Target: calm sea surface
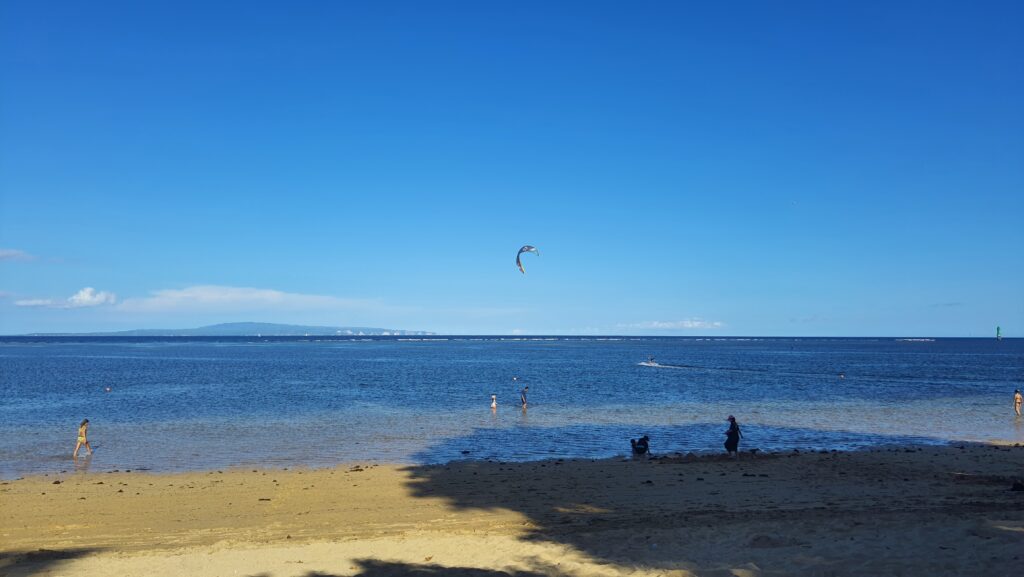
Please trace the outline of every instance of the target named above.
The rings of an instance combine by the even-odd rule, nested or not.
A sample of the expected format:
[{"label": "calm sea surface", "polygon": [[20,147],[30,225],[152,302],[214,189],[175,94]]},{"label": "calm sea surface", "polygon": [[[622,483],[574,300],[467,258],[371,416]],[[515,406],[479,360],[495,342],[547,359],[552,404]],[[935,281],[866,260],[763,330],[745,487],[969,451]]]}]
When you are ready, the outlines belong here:
[{"label": "calm sea surface", "polygon": [[[888,339],[707,339],[687,338],[597,339],[477,338],[409,340],[279,339],[80,339],[0,337],[0,477],[70,470],[78,422],[88,417],[95,456],[79,460],[77,468],[169,471],[244,466],[319,466],[351,461],[440,462],[456,459],[526,460],[553,457],[603,457],[627,454],[631,437],[649,434],[653,451],[722,451],[726,415],[735,414],[744,430],[743,450],[840,449],[911,443],[943,443],[955,440],[1005,440],[1024,443],[1024,422],[1012,416],[1012,391],[1024,384],[1024,339],[943,339],[924,341]],[[519,389],[530,386],[528,410],[519,408]],[[652,355],[662,367],[639,365]],[[497,394],[499,407],[492,413],[489,395]]]}]

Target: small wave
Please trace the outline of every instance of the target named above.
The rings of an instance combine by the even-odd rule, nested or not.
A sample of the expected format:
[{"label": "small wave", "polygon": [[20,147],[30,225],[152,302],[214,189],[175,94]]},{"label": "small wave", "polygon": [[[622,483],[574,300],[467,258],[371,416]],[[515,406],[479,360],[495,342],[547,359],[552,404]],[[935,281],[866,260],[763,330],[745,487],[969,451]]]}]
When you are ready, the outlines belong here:
[{"label": "small wave", "polygon": [[700,367],[695,367],[683,365],[679,365],[663,364],[655,362],[644,361],[637,363],[638,366],[642,366],[656,368],[681,369],[699,368]]}]

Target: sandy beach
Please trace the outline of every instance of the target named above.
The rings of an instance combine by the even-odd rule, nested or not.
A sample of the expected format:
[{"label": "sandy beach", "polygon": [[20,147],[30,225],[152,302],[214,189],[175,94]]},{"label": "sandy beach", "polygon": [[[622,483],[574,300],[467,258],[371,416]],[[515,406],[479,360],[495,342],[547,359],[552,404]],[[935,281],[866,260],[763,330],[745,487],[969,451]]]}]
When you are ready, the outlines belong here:
[{"label": "sandy beach", "polygon": [[13,480],[0,484],[1,576],[16,577],[31,575],[231,575],[287,577],[414,575],[738,575],[1019,575],[1024,568],[1024,492],[1012,488],[1024,475],[1024,446],[961,445],[946,447],[919,447],[844,453],[784,453],[730,460],[717,457],[516,463],[466,462],[424,467],[356,465],[314,470],[231,470],[159,475],[135,472],[71,473]]}]

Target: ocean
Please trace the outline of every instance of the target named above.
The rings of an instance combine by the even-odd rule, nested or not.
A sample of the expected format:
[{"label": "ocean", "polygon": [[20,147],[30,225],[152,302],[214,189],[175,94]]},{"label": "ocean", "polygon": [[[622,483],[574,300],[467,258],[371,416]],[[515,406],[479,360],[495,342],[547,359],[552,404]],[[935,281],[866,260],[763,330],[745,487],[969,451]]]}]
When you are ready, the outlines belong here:
[{"label": "ocean", "polygon": [[[741,448],[767,451],[824,450],[990,440],[1024,442],[1024,422],[1012,414],[1012,393],[1024,384],[1024,339],[660,338],[499,337],[347,338],[124,338],[0,337],[0,478],[77,469],[174,471],[242,467],[315,467],[347,462],[439,463],[459,459],[518,461],[551,458],[603,458],[629,454],[629,438],[650,435],[652,452],[722,452],[727,415],[735,415],[743,430]],[[94,456],[71,461],[78,423],[88,417]],[[521,387],[529,386],[527,410],[520,408]],[[498,409],[490,410],[491,394],[497,395]],[[640,364],[654,356],[656,367]]]}]

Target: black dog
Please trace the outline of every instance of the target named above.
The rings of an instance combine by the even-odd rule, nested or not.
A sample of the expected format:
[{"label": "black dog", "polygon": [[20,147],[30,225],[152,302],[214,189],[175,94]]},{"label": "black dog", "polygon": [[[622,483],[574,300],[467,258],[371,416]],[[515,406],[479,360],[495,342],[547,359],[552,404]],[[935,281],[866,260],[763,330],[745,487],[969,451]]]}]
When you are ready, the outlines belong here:
[{"label": "black dog", "polygon": [[633,453],[636,455],[646,455],[649,451],[649,437],[645,435],[637,439],[631,439],[630,441],[632,448]]}]

